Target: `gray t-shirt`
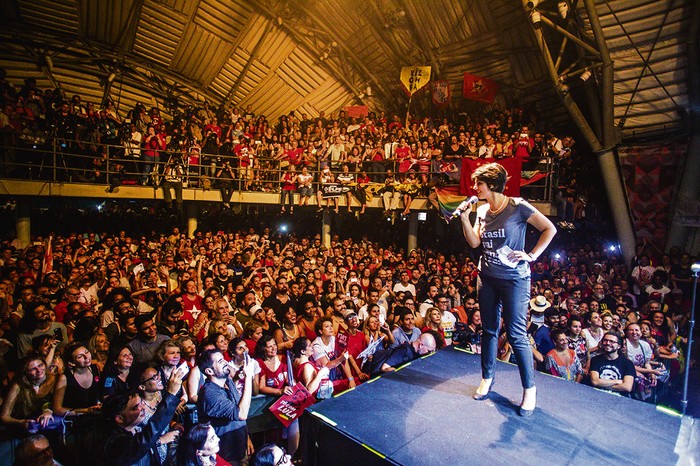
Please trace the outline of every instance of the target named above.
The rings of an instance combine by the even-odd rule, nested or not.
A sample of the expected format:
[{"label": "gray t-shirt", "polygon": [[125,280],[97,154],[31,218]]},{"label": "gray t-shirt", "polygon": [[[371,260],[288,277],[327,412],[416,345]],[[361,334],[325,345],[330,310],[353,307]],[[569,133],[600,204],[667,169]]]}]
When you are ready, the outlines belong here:
[{"label": "gray t-shirt", "polygon": [[508,204],[503,211],[496,215],[490,213],[488,204],[481,206],[477,209],[477,222],[481,222],[481,240],[483,251],[480,261],[479,268],[482,274],[492,277],[505,279],[522,278],[530,276],[529,262],[521,261],[512,267],[502,261],[509,250],[524,250],[527,225],[527,221],[536,210],[533,206],[521,198],[510,198]]}]

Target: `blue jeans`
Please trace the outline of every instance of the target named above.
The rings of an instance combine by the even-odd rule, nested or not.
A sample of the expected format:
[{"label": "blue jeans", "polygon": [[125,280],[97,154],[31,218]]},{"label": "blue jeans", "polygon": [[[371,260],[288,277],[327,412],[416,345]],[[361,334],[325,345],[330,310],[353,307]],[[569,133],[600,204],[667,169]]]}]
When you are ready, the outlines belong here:
[{"label": "blue jeans", "polygon": [[485,276],[480,274],[477,287],[483,329],[481,361],[482,365],[482,378],[491,379],[494,375],[500,329],[501,317],[503,317],[508,340],[513,350],[518,366],[523,388],[530,388],[534,386],[534,378],[533,355],[527,332],[527,313],[530,295],[530,277],[514,279],[502,279]]}]

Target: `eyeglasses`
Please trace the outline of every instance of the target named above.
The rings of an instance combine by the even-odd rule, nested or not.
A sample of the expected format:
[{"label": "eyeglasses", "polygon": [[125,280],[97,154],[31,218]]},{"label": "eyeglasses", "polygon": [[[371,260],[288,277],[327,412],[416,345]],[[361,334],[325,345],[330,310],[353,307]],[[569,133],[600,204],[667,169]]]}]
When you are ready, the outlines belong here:
[{"label": "eyeglasses", "polygon": [[601,344],[608,344],[615,345],[619,343],[617,340],[603,339],[601,342]]},{"label": "eyeglasses", "polygon": [[142,384],[144,384],[157,379],[160,379],[160,373],[157,372],[151,377],[147,379],[140,382]]}]

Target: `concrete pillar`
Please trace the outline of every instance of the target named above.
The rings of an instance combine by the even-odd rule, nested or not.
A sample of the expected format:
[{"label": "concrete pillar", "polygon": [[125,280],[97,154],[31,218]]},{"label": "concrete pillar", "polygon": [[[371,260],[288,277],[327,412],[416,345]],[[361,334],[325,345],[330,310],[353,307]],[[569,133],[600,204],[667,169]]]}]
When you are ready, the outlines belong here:
[{"label": "concrete pillar", "polygon": [[187,224],[187,232],[188,238],[193,238],[197,229],[198,225],[198,221],[197,216],[198,212],[197,205],[193,202],[189,202],[186,204]]},{"label": "concrete pillar", "polygon": [[325,247],[329,248],[331,244],[331,215],[329,209],[324,209],[322,217],[322,228],[321,237],[322,243]]},{"label": "concrete pillar", "polygon": [[30,244],[31,238],[31,202],[27,199],[17,199],[16,208],[16,236],[22,247],[23,248]]},{"label": "concrete pillar", "polygon": [[408,235],[407,248],[408,253],[417,247],[418,243],[418,212],[412,211],[409,215]]}]

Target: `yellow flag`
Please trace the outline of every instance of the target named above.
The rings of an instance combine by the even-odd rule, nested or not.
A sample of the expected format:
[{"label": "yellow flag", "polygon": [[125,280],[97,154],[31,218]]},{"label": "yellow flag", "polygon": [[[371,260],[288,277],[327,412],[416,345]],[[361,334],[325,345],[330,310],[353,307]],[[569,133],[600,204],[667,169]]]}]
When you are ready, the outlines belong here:
[{"label": "yellow flag", "polygon": [[401,82],[406,90],[411,96],[416,92],[429,83],[431,75],[431,66],[415,66],[413,67],[403,67],[400,76]]}]

